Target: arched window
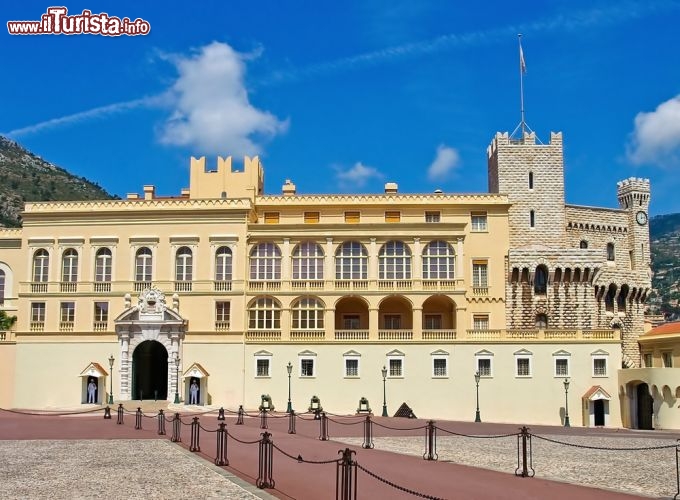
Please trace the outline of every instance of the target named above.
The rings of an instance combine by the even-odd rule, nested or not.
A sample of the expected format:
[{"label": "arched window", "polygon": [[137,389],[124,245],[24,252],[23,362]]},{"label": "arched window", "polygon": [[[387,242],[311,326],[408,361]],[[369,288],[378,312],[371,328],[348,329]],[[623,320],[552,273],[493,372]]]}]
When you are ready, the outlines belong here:
[{"label": "arched window", "polygon": [[150,249],[146,247],[142,247],[136,251],[135,266],[135,281],[140,282],[150,282],[152,279],[152,253]]},{"label": "arched window", "polygon": [[532,210],[530,212],[530,227],[533,228],[535,227],[535,212],[536,211]]},{"label": "arched window", "polygon": [[533,172],[530,171],[528,175],[528,181],[529,189],[533,189],[534,187],[534,176]]},{"label": "arched window", "polygon": [[619,312],[626,312],[626,304],[629,293],[629,285],[623,284],[617,298],[617,308]]},{"label": "arched window", "polygon": [[614,310],[614,301],[616,294],[617,288],[615,284],[610,284],[605,297],[605,305],[606,311],[613,312]]},{"label": "arched window", "polygon": [[588,242],[585,240],[581,240],[579,246],[582,249],[587,249],[588,247]]},{"label": "arched window", "polygon": [[322,280],[324,276],[323,270],[324,268],[324,254],[320,245],[312,241],[306,241],[297,245],[292,255],[293,265],[293,280]]},{"label": "arched window", "polygon": [[455,275],[454,271],[455,263],[455,253],[452,246],[444,241],[431,241],[424,249],[422,258],[423,268],[423,279],[436,279],[447,280],[454,279]]},{"label": "arched window", "polygon": [[226,282],[230,282],[232,279],[232,253],[231,249],[225,246],[220,246],[215,253],[215,281]]},{"label": "arched window", "polygon": [[110,249],[106,248],[101,248],[96,252],[95,259],[95,282],[110,282],[112,275],[112,253]]},{"label": "arched window", "polygon": [[76,250],[72,249],[67,249],[64,253],[62,257],[62,277],[61,281],[71,283],[77,282],[78,278],[78,254]]},{"label": "arched window", "polygon": [[48,252],[44,249],[40,249],[35,252],[33,260],[33,282],[48,282],[49,256]]},{"label": "arched window", "polygon": [[615,261],[615,248],[613,243],[608,243],[606,249],[607,247],[607,260],[610,261]]},{"label": "arched window", "polygon": [[280,329],[280,316],[281,312],[280,305],[277,301],[269,297],[261,297],[254,301],[249,308],[249,327],[251,330]]},{"label": "arched window", "polygon": [[511,275],[511,283],[517,283],[519,280],[519,269],[517,268],[513,268]]},{"label": "arched window", "polygon": [[250,280],[281,280],[281,252],[277,245],[271,242],[263,242],[253,247],[250,253]]},{"label": "arched window", "polygon": [[538,329],[544,329],[548,328],[548,318],[546,314],[537,314],[535,320],[535,327]]},{"label": "arched window", "polygon": [[0,269],[0,305],[3,305],[4,301],[5,293],[5,289],[6,275],[4,270]]},{"label": "arched window", "polygon": [[193,273],[193,257],[191,249],[187,247],[182,247],[177,250],[175,263],[176,267],[175,278],[176,281],[192,281]]},{"label": "arched window", "polygon": [[335,259],[336,267],[336,280],[363,280],[367,279],[368,254],[364,246],[360,243],[356,241],[350,241],[348,242],[343,242],[336,251]]},{"label": "arched window", "polygon": [[546,266],[541,265],[536,268],[534,276],[534,293],[538,295],[542,295],[546,294],[547,290],[548,272]]},{"label": "arched window", "polygon": [[411,279],[411,256],[410,251],[406,245],[400,241],[389,241],[383,245],[379,253],[379,279],[386,280],[390,280]]},{"label": "arched window", "polygon": [[297,300],[292,306],[292,329],[324,329],[324,306],[322,302],[315,298],[308,297]]}]

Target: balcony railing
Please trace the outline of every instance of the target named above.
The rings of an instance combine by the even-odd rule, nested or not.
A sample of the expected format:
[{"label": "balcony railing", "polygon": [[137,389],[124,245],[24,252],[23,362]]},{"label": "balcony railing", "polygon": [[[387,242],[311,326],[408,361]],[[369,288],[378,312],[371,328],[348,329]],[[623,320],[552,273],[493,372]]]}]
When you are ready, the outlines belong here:
[{"label": "balcony railing", "polygon": [[335,340],[369,340],[369,331],[367,330],[349,329],[351,330],[335,330]]},{"label": "balcony railing", "polygon": [[73,332],[74,328],[74,322],[72,321],[61,321],[59,325],[59,331],[62,332]]},{"label": "balcony railing", "polygon": [[617,330],[609,329],[577,330],[565,329],[566,330],[550,329],[512,329],[508,330],[494,329],[470,329],[457,336],[457,339],[468,340],[481,340],[486,341],[490,340],[511,341],[543,341],[550,340],[565,341],[572,340],[576,341],[580,340],[601,341],[620,341],[620,334]]},{"label": "balcony railing", "polygon": [[281,341],[281,330],[250,330],[246,332],[246,340],[255,341],[265,341],[263,342],[272,341]]},{"label": "balcony railing", "polygon": [[60,292],[63,293],[73,293],[77,292],[77,287],[78,283],[76,282],[61,282],[60,285]]},{"label": "balcony railing", "polygon": [[232,289],[232,282],[230,281],[214,281],[214,291],[231,291]]},{"label": "balcony railing", "polygon": [[290,340],[299,341],[314,341],[325,340],[325,330],[291,330],[290,335]]},{"label": "balcony railing", "polygon": [[456,330],[432,329],[428,330],[422,330],[422,340],[456,340]]},{"label": "balcony railing", "polygon": [[324,288],[325,281],[321,280],[315,280],[311,281],[291,281],[291,290],[320,290]]},{"label": "balcony railing", "polygon": [[135,281],[134,284],[134,291],[136,292],[140,292],[146,289],[151,288],[153,282],[149,281]]},{"label": "balcony railing", "polygon": [[368,290],[369,286],[368,280],[335,280],[334,285],[336,290]]},{"label": "balcony railing", "polygon": [[378,331],[378,340],[413,340],[413,331],[406,329],[383,329]]},{"label": "balcony railing", "polygon": [[192,290],[192,281],[175,281],[174,284],[174,291],[177,292],[191,292]]},{"label": "balcony railing", "polygon": [[412,280],[378,280],[378,289],[403,290],[411,290],[413,286]]},{"label": "balcony railing", "polygon": [[423,290],[454,290],[456,287],[456,280],[422,280],[422,286]]},{"label": "balcony railing", "polygon": [[215,324],[215,331],[219,332],[223,332],[231,330],[230,329],[230,321],[216,321]]},{"label": "balcony railing", "polygon": [[263,290],[272,291],[277,291],[281,289],[281,281],[250,281],[248,284],[249,290],[254,291],[265,291]]},{"label": "balcony railing", "polygon": [[489,290],[487,286],[473,286],[473,295],[480,296],[486,296],[489,294]]},{"label": "balcony railing", "polygon": [[44,321],[31,321],[29,327],[31,332],[43,332],[44,330]]},{"label": "balcony railing", "polygon": [[107,331],[108,327],[108,322],[106,321],[95,321],[93,324],[93,331],[96,332],[102,332]]},{"label": "balcony railing", "polygon": [[33,282],[35,283],[31,283],[31,293],[47,293],[48,287],[48,283],[46,282]]},{"label": "balcony railing", "polygon": [[93,284],[93,288],[94,292],[99,293],[106,293],[111,291],[111,282],[96,282]]}]

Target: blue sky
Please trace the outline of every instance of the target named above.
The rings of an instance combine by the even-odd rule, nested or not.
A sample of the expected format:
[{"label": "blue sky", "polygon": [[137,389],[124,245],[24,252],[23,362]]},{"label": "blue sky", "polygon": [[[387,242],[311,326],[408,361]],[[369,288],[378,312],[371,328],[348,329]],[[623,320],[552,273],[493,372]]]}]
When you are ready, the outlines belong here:
[{"label": "blue sky", "polygon": [[[266,170],[266,192],[278,194],[285,179],[294,180],[300,193],[337,192],[381,192],[385,181],[398,182],[401,192],[487,192],[486,148],[496,131],[512,131],[519,122],[519,80],[517,34],[521,32],[527,69],[524,81],[527,123],[546,142],[551,130],[564,132],[567,202],[616,207],[616,181],[630,176],[647,177],[652,181],[652,214],[680,212],[676,193],[680,187],[680,51],[675,31],[680,14],[680,0],[638,1],[568,0],[478,3],[437,0],[334,2],[268,1],[116,2],[67,2],[69,13],[91,12],[147,20],[151,27],[150,35],[111,37],[83,35],[2,36],[4,76],[0,81],[0,130],[35,153],[122,196],[153,183],[161,195],[173,195],[188,184],[189,156],[206,156],[213,165],[216,155],[260,154]],[[51,3],[28,1],[3,6],[3,20],[39,20]]]}]

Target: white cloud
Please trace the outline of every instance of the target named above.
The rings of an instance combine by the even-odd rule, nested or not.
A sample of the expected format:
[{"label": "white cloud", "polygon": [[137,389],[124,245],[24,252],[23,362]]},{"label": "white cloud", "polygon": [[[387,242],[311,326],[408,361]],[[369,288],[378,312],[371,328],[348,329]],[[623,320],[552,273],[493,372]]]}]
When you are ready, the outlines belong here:
[{"label": "white cloud", "polygon": [[634,120],[635,128],[631,135],[627,150],[628,159],[635,164],[651,164],[661,166],[674,166],[680,164],[680,95],[661,103],[653,112],[639,112]]},{"label": "white cloud", "polygon": [[213,42],[189,57],[176,55],[164,57],[174,65],[180,75],[169,91],[171,115],[160,128],[160,141],[166,144],[189,147],[201,154],[230,154],[236,156],[261,154],[263,141],[285,131],[289,121],[281,121],[271,113],[256,108],[249,101],[244,79],[246,71],[245,60],[252,59],[255,55],[238,53],[225,43]]},{"label": "white cloud", "polygon": [[375,168],[365,165],[361,162],[357,162],[352,167],[343,170],[341,167],[335,167],[336,173],[336,177],[343,188],[363,188],[370,179],[381,179],[385,176]]},{"label": "white cloud", "polygon": [[430,181],[438,181],[445,180],[460,164],[460,157],[458,151],[441,143],[437,149],[436,155],[434,160],[428,168],[427,174]]}]

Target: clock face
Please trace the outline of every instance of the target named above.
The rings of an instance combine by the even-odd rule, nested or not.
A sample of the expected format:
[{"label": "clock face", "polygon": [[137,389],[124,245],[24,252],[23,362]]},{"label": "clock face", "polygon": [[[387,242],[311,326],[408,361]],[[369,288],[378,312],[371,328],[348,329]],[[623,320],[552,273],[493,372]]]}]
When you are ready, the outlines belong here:
[{"label": "clock face", "polygon": [[636,215],[636,220],[638,224],[643,225],[647,223],[647,215],[645,212],[641,211],[638,211]]}]

